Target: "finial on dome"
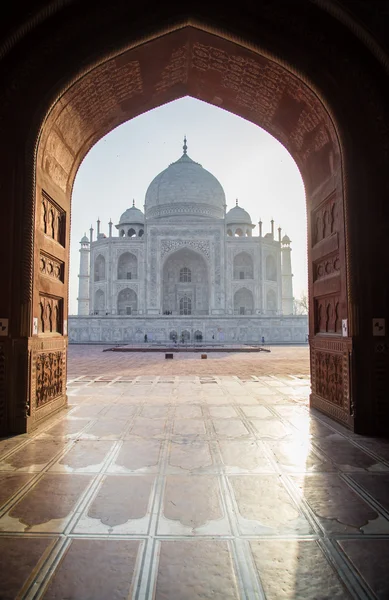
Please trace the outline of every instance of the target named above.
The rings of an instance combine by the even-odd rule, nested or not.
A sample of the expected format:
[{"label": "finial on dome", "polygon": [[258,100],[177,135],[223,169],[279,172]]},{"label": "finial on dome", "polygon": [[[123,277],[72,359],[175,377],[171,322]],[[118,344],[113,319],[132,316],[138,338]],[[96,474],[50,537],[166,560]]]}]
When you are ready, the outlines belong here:
[{"label": "finial on dome", "polygon": [[132,207],[135,207],[135,200],[133,199]]},{"label": "finial on dome", "polygon": [[187,139],[185,134],[184,136],[184,139],[183,152],[185,156],[187,153]]},{"label": "finial on dome", "polygon": [[236,206],[238,206],[238,199],[236,199]]}]

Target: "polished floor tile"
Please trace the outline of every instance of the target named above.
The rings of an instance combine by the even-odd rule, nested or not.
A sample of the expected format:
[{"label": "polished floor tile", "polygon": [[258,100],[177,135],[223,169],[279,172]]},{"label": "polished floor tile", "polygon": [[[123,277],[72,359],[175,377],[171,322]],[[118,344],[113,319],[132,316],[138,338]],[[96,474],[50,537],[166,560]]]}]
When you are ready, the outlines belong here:
[{"label": "polished floor tile", "polygon": [[389,572],[386,565],[389,548],[389,458],[386,441],[357,436],[307,407],[307,380],[288,375],[252,376],[250,380],[222,373],[211,375],[111,375],[102,369],[100,374],[75,377],[69,389],[70,407],[30,434],[0,440],[0,599],[117,600],[337,600],[353,598],[387,600],[389,596]]}]

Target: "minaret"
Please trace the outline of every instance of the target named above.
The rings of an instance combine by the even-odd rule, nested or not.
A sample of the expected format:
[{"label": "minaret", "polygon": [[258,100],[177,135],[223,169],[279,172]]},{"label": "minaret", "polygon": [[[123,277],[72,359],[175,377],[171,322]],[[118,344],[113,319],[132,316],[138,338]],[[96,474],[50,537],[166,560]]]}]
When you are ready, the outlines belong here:
[{"label": "minaret", "polygon": [[80,263],[79,280],[78,307],[78,315],[82,316],[89,315],[89,284],[90,276],[89,265],[90,243],[85,233],[80,242]]},{"label": "minaret", "polygon": [[274,221],[275,220],[271,219],[271,234],[273,240],[274,238]]},{"label": "minaret", "polygon": [[282,311],[284,315],[289,315],[293,314],[293,289],[292,276],[293,278],[291,263],[291,249],[290,247],[291,241],[286,234],[282,239],[281,255],[282,283]]}]

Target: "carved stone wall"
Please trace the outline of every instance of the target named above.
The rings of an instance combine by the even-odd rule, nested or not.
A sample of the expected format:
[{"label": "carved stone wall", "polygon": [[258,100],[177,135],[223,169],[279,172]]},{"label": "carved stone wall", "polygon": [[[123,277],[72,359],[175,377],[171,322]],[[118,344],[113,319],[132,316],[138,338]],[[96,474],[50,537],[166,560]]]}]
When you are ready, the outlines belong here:
[{"label": "carved stone wall", "polygon": [[312,406],[321,410],[350,427],[354,419],[354,405],[350,393],[350,370],[352,362],[352,343],[350,338],[342,339],[331,339],[327,337],[316,337],[315,346],[311,354],[311,383],[312,387],[311,402]]},{"label": "carved stone wall", "polygon": [[42,275],[46,275],[55,279],[63,283],[64,281],[64,262],[56,258],[41,250],[40,255],[40,271]]},{"label": "carved stone wall", "polygon": [[62,351],[55,351],[53,352],[47,352],[38,354],[35,359],[36,381],[36,407],[39,407],[63,394],[63,369],[64,357]]},{"label": "carved stone wall", "polygon": [[41,294],[39,303],[40,313],[38,324],[39,328],[38,331],[43,334],[54,333],[63,334],[63,299]]},{"label": "carved stone wall", "polygon": [[59,243],[63,246],[65,246],[66,225],[66,217],[65,212],[46,192],[42,190],[41,211],[41,228],[43,233]]}]

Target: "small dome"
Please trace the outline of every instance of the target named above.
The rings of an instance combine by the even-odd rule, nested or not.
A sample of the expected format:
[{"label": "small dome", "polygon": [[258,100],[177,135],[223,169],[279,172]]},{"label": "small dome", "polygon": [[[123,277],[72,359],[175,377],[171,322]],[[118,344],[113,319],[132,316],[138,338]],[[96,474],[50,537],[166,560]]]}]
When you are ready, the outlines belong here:
[{"label": "small dome", "polygon": [[84,243],[89,243],[89,240],[87,236],[85,234],[80,241],[80,243],[86,244]]},{"label": "small dome", "polygon": [[229,210],[226,215],[226,224],[251,224],[252,222],[251,218],[248,212],[236,204],[236,206]]},{"label": "small dome", "polygon": [[126,224],[144,224],[145,220],[144,215],[140,209],[136,208],[133,202],[133,206],[127,209],[121,216],[119,221],[119,225]]},{"label": "small dome", "polygon": [[282,244],[285,245],[290,245],[291,241],[289,237],[286,235],[284,235],[282,239]]}]

